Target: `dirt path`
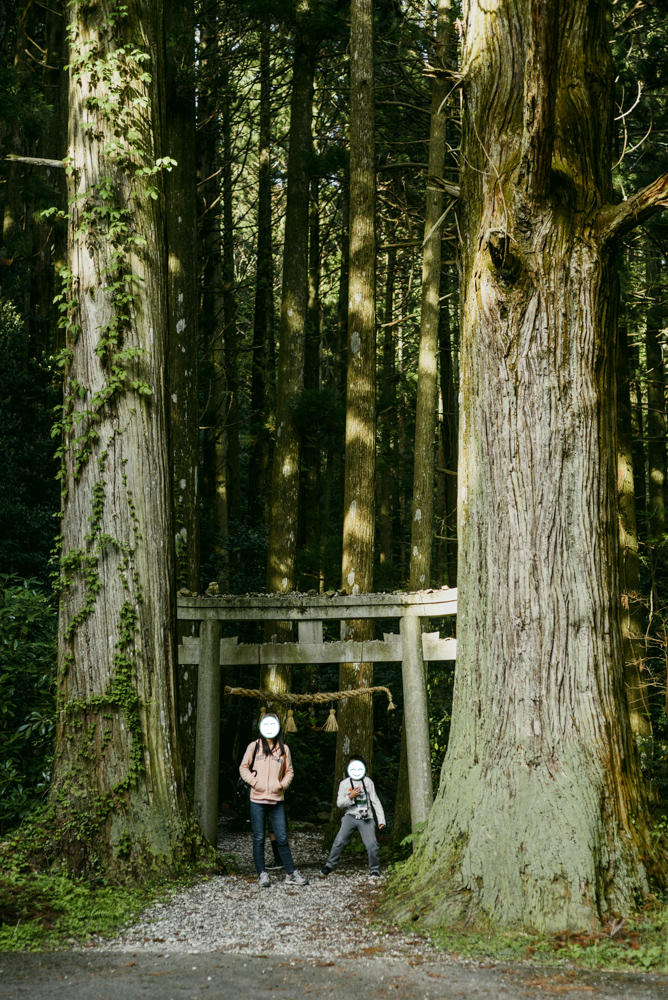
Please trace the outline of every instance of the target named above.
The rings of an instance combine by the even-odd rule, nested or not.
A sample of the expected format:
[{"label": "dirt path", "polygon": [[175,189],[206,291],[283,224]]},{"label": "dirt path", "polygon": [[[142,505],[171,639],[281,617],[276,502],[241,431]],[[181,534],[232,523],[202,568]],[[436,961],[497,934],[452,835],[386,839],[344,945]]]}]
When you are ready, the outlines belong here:
[{"label": "dirt path", "polygon": [[265,957],[212,952],[194,957],[181,953],[168,956],[142,953],[126,955],[82,951],[45,954],[6,954],[0,961],[0,998],[43,1000],[138,1000],[260,1000],[265,997],[280,1000],[301,1000],[306,997],[342,1000],[456,1000],[473,997],[488,1000],[534,1000],[541,997],[561,996],[573,1000],[667,1000],[668,976],[629,974],[594,974],[500,966],[492,968],[436,961],[411,963],[402,958],[342,959],[334,963],[277,956]]}]

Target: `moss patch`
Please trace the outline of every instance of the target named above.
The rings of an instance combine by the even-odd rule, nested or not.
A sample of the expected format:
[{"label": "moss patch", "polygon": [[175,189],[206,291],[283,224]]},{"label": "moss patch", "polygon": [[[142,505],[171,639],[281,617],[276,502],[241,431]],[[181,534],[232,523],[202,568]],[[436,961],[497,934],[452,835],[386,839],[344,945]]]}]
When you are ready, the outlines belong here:
[{"label": "moss patch", "polygon": [[[566,932],[555,935],[544,935],[528,931],[499,929],[494,927],[472,929],[461,926],[441,926],[429,929],[428,936],[433,945],[453,956],[478,960],[519,961],[545,965],[572,965],[594,970],[614,970],[668,972],[668,905],[651,900],[643,910],[631,919],[614,922],[597,932]],[[413,931],[420,929],[420,919],[403,924],[401,929]]]}]

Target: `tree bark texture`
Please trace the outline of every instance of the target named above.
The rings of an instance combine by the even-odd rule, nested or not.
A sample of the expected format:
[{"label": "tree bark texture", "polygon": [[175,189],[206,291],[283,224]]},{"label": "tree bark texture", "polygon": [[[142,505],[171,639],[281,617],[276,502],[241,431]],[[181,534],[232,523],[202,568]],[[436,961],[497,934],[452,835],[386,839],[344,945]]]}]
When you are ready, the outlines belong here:
[{"label": "tree bark texture", "polygon": [[[352,595],[373,591],[375,514],[376,359],[375,342],[375,190],[373,8],[372,0],[351,0],[350,75],[351,95],[350,120],[350,216],[347,364],[342,588]],[[337,778],[345,776],[345,759],[350,752],[361,753],[370,765],[373,751],[373,704],[371,696],[339,701],[335,774]],[[340,665],[339,686],[340,690],[373,685],[373,664],[353,663]],[[369,620],[342,622],[341,637],[357,641],[373,637],[373,622]]]},{"label": "tree bark texture", "polygon": [[641,778],[624,695],[617,564],[615,356],[617,286],[612,243],[664,197],[665,177],[628,204],[612,205],[610,134],[613,71],[604,5],[581,4],[578,0],[503,0],[494,6],[470,0],[463,5],[464,93],[461,204],[463,305],[459,455],[458,657],[451,732],[438,795],[419,848],[404,877],[413,880],[394,903],[395,913],[425,907],[423,921],[490,921],[551,931],[592,926],[614,914],[631,913],[648,887],[644,862],[649,843]]},{"label": "tree bark texture", "polygon": [[[177,730],[175,679],[173,528],[168,440],[167,367],[169,350],[168,261],[164,243],[165,211],[161,171],[150,173],[163,153],[164,38],[161,8],[152,0],[131,0],[120,17],[114,4],[74,4],[69,8],[71,41],[69,146],[73,164],[69,176],[70,209],[69,262],[72,278],[63,415],[62,466],[63,487],[58,717],[51,798],[62,831],[61,852],[74,870],[97,871],[98,865],[123,872],[160,868],[170,870],[193,858],[201,841],[185,799]],[[148,62],[135,58],[137,51],[149,54]],[[118,210],[118,226],[107,210]]]},{"label": "tree bark texture", "polygon": [[[442,245],[440,220],[442,215],[443,193],[435,184],[428,182],[427,188],[422,273],[420,334],[414,449],[414,465],[409,590],[431,587],[435,453],[435,438],[438,384],[438,342]],[[442,178],[444,169],[446,122],[444,103],[451,86],[450,78],[440,74],[433,79],[432,89],[428,177]],[[452,29],[449,20],[451,0],[438,0],[434,65],[441,70],[448,66],[447,41]]]},{"label": "tree bark texture", "polygon": [[648,692],[644,662],[645,650],[644,631],[644,612],[641,597],[640,571],[634,478],[632,425],[627,328],[623,324],[619,329],[617,364],[618,510],[619,526],[619,565],[621,600],[621,623],[624,657],[624,673],[630,725],[636,736],[648,737],[651,733]]}]

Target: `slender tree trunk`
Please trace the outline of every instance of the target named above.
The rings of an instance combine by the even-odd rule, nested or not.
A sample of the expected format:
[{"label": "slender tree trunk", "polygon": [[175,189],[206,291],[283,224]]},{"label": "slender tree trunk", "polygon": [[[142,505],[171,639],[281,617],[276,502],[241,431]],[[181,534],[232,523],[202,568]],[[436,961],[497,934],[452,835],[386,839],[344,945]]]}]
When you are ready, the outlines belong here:
[{"label": "slender tree trunk", "polygon": [[[444,548],[446,568],[446,582],[451,588],[457,585],[457,526],[458,388],[456,374],[456,310],[450,308],[450,299],[446,298],[443,303],[439,323],[440,385],[443,415],[441,447],[443,452],[441,469],[445,470],[441,475],[443,482],[445,513],[443,522]],[[446,271],[441,287],[445,296],[449,294],[452,284]]]},{"label": "slender tree trunk", "polygon": [[[434,183],[427,186],[422,275],[421,316],[414,454],[413,492],[409,589],[414,591],[431,586],[431,566],[432,556],[435,440],[438,382],[438,342],[442,244],[440,223],[444,195]],[[443,106],[451,85],[450,79],[440,74],[433,79],[432,90],[428,177],[440,178],[444,175],[446,118]],[[435,63],[439,69],[448,67],[448,40],[451,29],[449,17],[452,0],[438,0]]]},{"label": "slender tree trunk", "polygon": [[201,547],[202,562],[209,562],[213,554],[218,565],[217,582],[227,591],[229,582],[228,509],[225,444],[226,440],[226,395],[222,289],[219,118],[215,110],[215,96],[217,89],[217,67],[219,62],[216,19],[212,25],[205,20],[200,25],[200,41],[198,57],[200,68],[197,101],[198,127],[197,136],[198,182],[199,272],[201,277],[200,334],[204,350],[204,362],[201,377],[201,393],[204,403],[200,419],[203,433],[202,450],[202,487],[205,515],[202,526]]},{"label": "slender tree trunk", "polygon": [[648,694],[644,664],[644,617],[640,591],[640,572],[634,482],[628,341],[628,333],[625,324],[619,327],[619,343],[617,361],[618,514],[619,524],[620,589],[622,598],[621,625],[623,643],[625,684],[628,702],[630,725],[636,736],[649,736],[651,732]]},{"label": "slender tree trunk", "polygon": [[[321,331],[319,182],[317,178],[313,178],[310,185],[311,191],[309,219],[309,259],[307,325],[305,349],[304,387],[310,394],[311,405],[315,405],[315,394],[320,390],[320,353]],[[310,430],[302,432],[302,464],[303,502],[300,506],[300,530],[305,549],[311,555],[307,569],[313,576],[320,566],[319,552],[321,515],[320,510],[320,449]]]},{"label": "slender tree trunk", "polygon": [[237,365],[238,357],[237,332],[237,305],[235,285],[234,234],[233,199],[234,195],[232,182],[233,152],[228,97],[224,104],[222,117],[223,161],[222,183],[223,193],[223,288],[224,334],[223,339],[225,388],[227,397],[226,406],[226,419],[225,452],[221,459],[224,470],[227,494],[228,516],[231,521],[238,522],[241,515],[241,499],[239,429],[240,414]]},{"label": "slender tree trunk", "polygon": [[[63,493],[57,732],[51,797],[61,835],[59,849],[72,869],[99,874],[99,866],[125,875],[162,869],[173,871],[195,857],[202,843],[185,798],[176,719],[173,532],[165,375],[169,351],[168,268],[165,246],[164,190],[160,175],[141,174],[134,164],[151,169],[163,153],[164,43],[162,14],[153,0],[131,0],[121,15],[111,3],[74,4],[68,9],[73,31],[69,142],[73,163],[69,184],[72,217],[69,240],[69,260],[75,300],[68,336],[70,358],[65,374],[62,452]],[[109,157],[105,148],[134,127],[140,131],[132,157]],[[131,228],[110,238],[107,208],[114,207]],[[119,42],[125,45],[121,83],[109,55],[119,51]],[[133,57],[136,52],[147,52],[148,63]],[[125,87],[142,102],[129,102]]]},{"label": "slender tree trunk", "polygon": [[387,252],[387,267],[386,278],[382,358],[383,382],[381,396],[381,408],[384,414],[381,443],[382,449],[380,468],[380,514],[379,518],[380,552],[379,559],[381,567],[389,567],[392,563],[393,509],[392,494],[393,478],[392,457],[392,433],[395,422],[396,390],[395,392],[393,307],[396,261],[396,247],[390,247]]},{"label": "slender tree trunk", "polygon": [[644,443],[644,423],[642,385],[640,374],[640,365],[638,344],[632,342],[628,347],[631,369],[634,373],[632,411],[631,415],[632,425],[633,460],[636,518],[636,523],[639,539],[643,537],[647,527],[646,478],[646,457]]},{"label": "slender tree trunk", "polygon": [[660,335],[663,316],[658,264],[656,258],[657,251],[651,246],[647,246],[645,251],[647,292],[649,300],[646,325],[647,394],[648,410],[647,424],[649,481],[648,486],[648,536],[658,541],[666,530],[666,499],[667,485],[666,436],[668,425],[666,419],[665,394],[665,376]]},{"label": "slender tree trunk", "polygon": [[270,147],[271,143],[271,107],[270,50],[271,34],[269,25],[263,24],[260,30],[260,97],[257,262],[252,347],[250,448],[249,465],[248,510],[251,523],[258,525],[264,522],[265,510],[265,477],[268,458],[266,425],[268,413],[268,400],[265,393],[267,382],[267,354],[268,346],[273,337],[273,269]]},{"label": "slender tree trunk", "polygon": [[[350,121],[350,243],[345,461],[342,588],[354,595],[373,591],[375,511],[376,354],[375,349],[375,188],[373,6],[372,0],[351,0],[350,76],[351,94]],[[339,703],[335,774],[337,779],[345,775],[345,757],[352,751],[363,754],[370,765],[373,751],[373,703],[370,697],[345,700]],[[340,690],[373,686],[373,664],[353,663],[340,665],[339,686]],[[360,641],[373,637],[373,620],[342,622],[342,637]]]},{"label": "slender tree trunk", "polygon": [[650,853],[644,794],[624,693],[617,568],[615,362],[617,284],[613,259],[614,241],[653,211],[668,185],[664,177],[632,201],[615,206],[611,179],[612,64],[605,7],[572,0],[536,0],[493,6],[472,0],[463,4],[463,65],[467,67],[463,122],[461,208],[464,309],[461,354],[458,661],[450,737],[438,796],[408,873],[409,888],[390,908],[403,916],[414,905],[422,923],[459,921],[531,926],[544,932],[586,927],[635,909],[648,887],[643,858]]},{"label": "slender tree trunk", "polygon": [[[298,517],[301,435],[295,424],[292,405],[302,392],[308,299],[309,172],[308,159],[312,146],[311,127],[315,57],[313,44],[309,36],[298,31],[295,38],[288,166],[288,176],[276,404],[276,434],[273,457],[270,525],[267,572],[267,591],[289,593],[295,587],[295,561]],[[261,685],[269,690],[284,691],[289,689],[291,673],[290,665],[270,665],[261,671]],[[267,632],[276,632],[282,642],[290,639],[292,631],[290,623],[267,624]]]},{"label": "slender tree trunk", "polygon": [[[168,255],[168,348],[167,363],[172,510],[175,533],[175,569],[177,586],[197,593],[199,588],[200,539],[199,534],[199,404],[198,363],[197,184],[194,72],[194,8],[192,0],[168,0],[165,6],[166,53],[166,99],[165,132],[167,153],[177,164],[165,177],[165,233]],[[195,759],[196,717],[196,669],[189,665],[184,667],[177,664],[177,705],[184,780],[192,801]],[[188,623],[177,622],[177,639],[189,632]]]}]

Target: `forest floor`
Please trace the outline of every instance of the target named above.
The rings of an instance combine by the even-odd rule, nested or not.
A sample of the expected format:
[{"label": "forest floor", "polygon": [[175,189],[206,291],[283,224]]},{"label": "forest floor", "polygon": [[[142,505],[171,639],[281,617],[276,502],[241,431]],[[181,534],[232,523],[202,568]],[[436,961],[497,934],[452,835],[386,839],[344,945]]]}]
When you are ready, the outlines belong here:
[{"label": "forest floor", "polygon": [[68,951],[0,953],[0,999],[31,996],[32,1000],[46,1000],[67,994],[69,1000],[180,1000],[197,997],[212,1000],[242,1000],[264,994],[283,1000],[335,995],[342,1000],[443,1000],[476,996],[512,1000],[554,995],[595,1000],[668,1000],[668,973],[585,970],[560,957],[533,956],[511,951],[507,960],[497,957],[463,958],[460,950],[438,948],[425,933],[382,925],[376,918],[376,906],[383,894],[383,881],[369,878],[365,852],[347,852],[337,872],[324,879],[317,875],[325,860],[321,831],[297,831],[289,835],[296,866],[311,882],[302,888],[284,886],[284,872],[273,873],[271,889],[259,889],[252,862],[250,832],[234,833],[224,823],[220,831],[219,850],[238,870],[190,886],[154,904],[114,939],[98,937]]}]

